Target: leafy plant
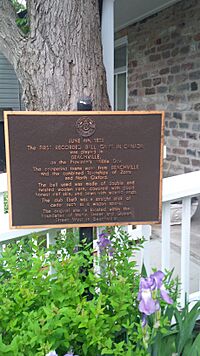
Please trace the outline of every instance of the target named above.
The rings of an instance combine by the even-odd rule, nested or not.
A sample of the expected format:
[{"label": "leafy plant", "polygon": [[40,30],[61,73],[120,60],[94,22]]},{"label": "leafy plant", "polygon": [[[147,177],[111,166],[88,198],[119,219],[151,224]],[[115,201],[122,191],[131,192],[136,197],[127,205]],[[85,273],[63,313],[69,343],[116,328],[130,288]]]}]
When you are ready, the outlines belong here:
[{"label": "leafy plant", "polygon": [[28,21],[27,12],[25,4],[21,3],[21,2],[16,0],[12,0],[13,7],[15,8],[16,14],[16,22],[18,26],[24,34],[27,34],[29,31],[29,25]]},{"label": "leafy plant", "polygon": [[[68,229],[66,236],[62,235],[58,236],[56,244],[47,249],[43,241],[36,236],[8,244],[0,259],[0,355],[14,356],[71,355],[87,356],[114,355],[134,356],[161,355],[162,345],[170,345],[169,340],[173,339],[172,345],[182,350],[181,332],[184,322],[184,318],[178,321],[178,315],[176,324],[171,330],[171,321],[176,309],[175,303],[169,305],[160,297],[160,283],[155,295],[155,287],[151,288],[152,297],[158,299],[160,304],[159,316],[154,313],[147,315],[146,326],[142,325],[140,307],[141,300],[138,300],[138,292],[141,288],[141,279],[134,257],[136,251],[142,247],[142,243],[131,241],[129,235],[122,230],[109,229],[100,235],[99,242],[100,258],[96,253],[85,241],[78,245],[78,236]],[[175,300],[177,296],[176,282],[171,281],[170,274],[164,276],[161,271],[162,284],[170,286],[170,297]],[[187,349],[191,340],[193,349],[197,350],[199,338],[193,339],[193,326],[189,325],[192,338],[188,337]],[[194,325],[194,315],[189,319]],[[151,278],[158,276],[154,273]],[[155,317],[157,322],[155,326]]]},{"label": "leafy plant", "polygon": [[4,194],[4,214],[8,213],[8,194],[6,191]]}]

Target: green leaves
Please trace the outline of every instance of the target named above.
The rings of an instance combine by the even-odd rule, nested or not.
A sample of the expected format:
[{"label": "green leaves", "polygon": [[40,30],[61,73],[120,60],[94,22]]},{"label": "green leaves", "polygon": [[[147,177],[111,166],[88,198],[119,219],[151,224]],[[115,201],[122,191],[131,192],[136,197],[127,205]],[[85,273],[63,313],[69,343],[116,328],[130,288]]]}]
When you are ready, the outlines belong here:
[{"label": "green leaves", "polygon": [[27,16],[26,6],[20,2],[16,0],[12,0],[13,7],[14,7],[18,16],[17,17],[16,22],[18,26],[24,34],[27,34],[29,31],[29,26]]},{"label": "green leaves", "polygon": [[196,338],[193,340],[188,340],[186,346],[184,347],[183,356],[187,356],[190,355],[195,356],[199,356],[200,348],[200,334],[198,334]]},{"label": "green leaves", "polygon": [[[79,246],[77,235],[72,234],[72,230],[67,231],[67,235],[58,236],[55,245],[47,249],[45,242],[36,236],[8,244],[0,259],[0,355],[15,356],[44,356],[52,350],[56,350],[58,355],[62,356],[69,350],[80,356],[120,355],[131,356],[169,356],[169,352],[177,352],[186,356],[192,351],[195,356],[198,351],[200,341],[194,332],[195,319],[199,313],[199,303],[189,312],[187,307],[181,312],[177,309],[176,304],[166,307],[165,303],[161,301],[161,315],[158,326],[154,329],[154,321],[152,315],[148,320],[148,324],[144,330],[141,325],[141,316],[138,310],[138,303],[137,299],[140,279],[133,256],[140,245],[131,242],[128,235],[122,230],[117,231],[110,228],[109,237],[112,242],[112,256],[105,252],[99,260],[93,253],[92,248],[84,242]],[[176,297],[178,293],[177,284],[173,282],[169,273],[166,277],[166,283],[170,288],[171,296]],[[171,320],[176,315],[176,324],[171,328]],[[54,274],[49,275],[50,266],[52,266]],[[101,274],[97,274],[97,266],[101,268]],[[88,299],[88,293],[93,297]]]},{"label": "green leaves", "polygon": [[14,355],[18,356],[19,355],[18,350],[18,337],[16,336],[9,345],[3,343],[2,338],[2,336],[0,336],[0,351],[1,355],[10,356],[14,356]]},{"label": "green leaves", "polygon": [[[130,334],[134,327],[130,327],[136,306],[137,292],[139,281],[139,276],[135,269],[135,261],[129,261],[129,256],[134,253],[135,245],[130,248],[128,235],[120,232],[117,237],[112,231],[112,237],[115,249],[114,256],[108,260],[107,258],[103,261],[104,265],[103,275],[95,274],[94,263],[98,264],[97,258],[94,259],[92,248],[84,242],[79,247],[77,237],[69,229],[67,236],[59,235],[55,245],[46,250],[44,241],[36,236],[8,244],[0,259],[0,331],[1,337],[0,354],[17,355],[45,355],[51,350],[56,350],[59,356],[64,354],[72,348],[76,354],[89,356],[100,355],[107,350],[107,354],[120,355],[129,349],[123,335],[123,341],[119,335],[121,329],[126,336],[126,329],[121,325],[128,325]],[[54,274],[50,277],[49,272],[50,264],[54,270]],[[88,300],[87,295],[89,290],[93,298]]]},{"label": "green leaves", "polygon": [[188,307],[187,305],[181,313],[177,310],[175,314],[176,320],[178,324],[179,331],[178,336],[176,341],[177,345],[177,352],[181,354],[185,346],[190,339],[193,339],[193,332],[196,321],[200,314],[200,302],[197,302],[194,306],[190,311],[188,311]]}]

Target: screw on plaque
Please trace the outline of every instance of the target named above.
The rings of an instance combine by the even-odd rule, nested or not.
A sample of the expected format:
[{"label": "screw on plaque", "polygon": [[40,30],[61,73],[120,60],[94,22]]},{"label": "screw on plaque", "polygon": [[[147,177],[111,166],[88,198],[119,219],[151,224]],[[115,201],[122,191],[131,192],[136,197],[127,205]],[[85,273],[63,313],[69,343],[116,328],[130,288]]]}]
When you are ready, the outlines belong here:
[{"label": "screw on plaque", "polygon": [[92,102],[90,97],[83,97],[79,99],[77,103],[77,110],[80,111],[92,111]]}]

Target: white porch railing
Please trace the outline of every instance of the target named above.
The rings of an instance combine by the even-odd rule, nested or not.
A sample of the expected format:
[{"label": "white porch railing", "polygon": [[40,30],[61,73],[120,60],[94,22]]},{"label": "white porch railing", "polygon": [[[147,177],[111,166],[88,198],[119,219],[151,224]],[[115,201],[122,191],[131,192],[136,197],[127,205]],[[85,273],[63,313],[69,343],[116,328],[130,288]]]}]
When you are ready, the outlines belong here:
[{"label": "white porch railing", "polygon": [[[176,201],[182,201],[182,218],[181,241],[181,302],[184,306],[185,296],[186,293],[189,300],[200,299],[200,287],[196,292],[189,296],[190,250],[191,216],[190,218],[191,206],[191,198],[200,195],[200,171],[198,171],[189,173],[163,179],[163,196],[162,219],[162,249],[161,254],[162,270],[173,268],[173,260],[170,264],[170,253],[171,249],[170,242],[170,203]],[[6,242],[12,239],[18,238],[34,232],[46,233],[47,239],[47,245],[54,243],[55,230],[37,229],[10,230],[8,226],[8,214],[4,214],[4,201],[3,196],[7,189],[7,179],[6,174],[0,174],[0,242]],[[130,226],[128,230],[132,235],[135,234],[138,238],[139,235],[143,236],[148,240],[150,239],[151,231],[151,227],[146,225],[142,226],[139,226],[135,232]],[[147,240],[144,250],[144,261],[148,268],[150,256],[148,249],[149,244]]]},{"label": "white porch railing", "polygon": [[[52,235],[52,230],[42,229],[14,229],[10,230],[9,227],[9,219],[8,214],[4,214],[4,192],[7,192],[7,175],[5,174],[0,174],[0,243],[5,242],[5,243],[9,241],[10,240],[22,237],[32,233],[42,233],[46,235],[47,239],[47,245],[53,243],[54,239]],[[54,237],[55,235],[55,230],[54,232]]]},{"label": "white porch railing", "polygon": [[[174,176],[163,180],[163,196],[162,219],[162,269],[170,269],[170,265],[172,266],[172,263],[170,264],[170,203],[176,201],[182,201],[182,216],[181,239],[181,304],[184,305],[185,298],[185,294],[189,295],[190,266],[190,248],[191,226],[191,198],[200,194],[200,171]],[[196,298],[200,299],[200,282],[199,284],[199,290],[192,294],[189,299],[192,300]],[[199,252],[200,250],[200,242],[199,244]]]}]

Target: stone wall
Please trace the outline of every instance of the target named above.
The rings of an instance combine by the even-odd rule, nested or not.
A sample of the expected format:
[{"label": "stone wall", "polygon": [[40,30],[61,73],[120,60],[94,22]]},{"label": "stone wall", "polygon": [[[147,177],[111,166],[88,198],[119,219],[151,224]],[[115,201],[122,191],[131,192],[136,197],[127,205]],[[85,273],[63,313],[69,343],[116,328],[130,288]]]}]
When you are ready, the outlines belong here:
[{"label": "stone wall", "polygon": [[165,176],[170,175],[178,174],[200,169],[200,0],[182,0],[176,4],[122,31],[117,35],[120,37],[126,34],[128,37],[128,110],[165,110],[165,139],[167,147],[167,158],[164,163]]}]

